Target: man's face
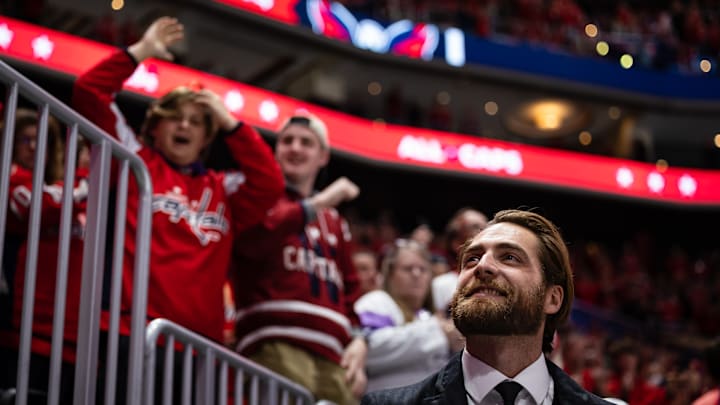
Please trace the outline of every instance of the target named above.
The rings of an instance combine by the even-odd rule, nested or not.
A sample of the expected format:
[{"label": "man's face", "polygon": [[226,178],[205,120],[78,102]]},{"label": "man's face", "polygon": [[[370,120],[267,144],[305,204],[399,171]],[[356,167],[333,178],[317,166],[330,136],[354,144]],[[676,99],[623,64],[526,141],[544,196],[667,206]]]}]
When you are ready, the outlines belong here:
[{"label": "man's face", "polygon": [[543,279],[542,268],[538,256],[538,239],[532,232],[520,226],[509,223],[498,223],[487,228],[474,237],[463,253],[459,266],[460,272],[457,289],[451,303],[451,314],[456,326],[465,336],[474,335],[534,335],[543,327],[546,314],[557,312],[558,308],[550,298]]},{"label": "man's face", "polygon": [[457,253],[462,245],[468,239],[484,229],[487,225],[487,218],[482,213],[472,210],[468,210],[461,215],[456,221],[455,226],[457,230],[457,234],[451,242],[451,247],[453,252]]},{"label": "man's face", "polygon": [[314,180],[321,168],[327,164],[329,157],[329,152],[321,144],[319,139],[307,126],[298,124],[291,124],[280,133],[277,142],[275,150],[276,159],[289,183],[296,184],[304,183],[310,180]]},{"label": "man's face", "polygon": [[371,252],[358,252],[353,255],[352,259],[357,272],[358,277],[360,284],[360,288],[363,293],[374,290],[380,287],[379,278],[379,271],[375,255]]}]

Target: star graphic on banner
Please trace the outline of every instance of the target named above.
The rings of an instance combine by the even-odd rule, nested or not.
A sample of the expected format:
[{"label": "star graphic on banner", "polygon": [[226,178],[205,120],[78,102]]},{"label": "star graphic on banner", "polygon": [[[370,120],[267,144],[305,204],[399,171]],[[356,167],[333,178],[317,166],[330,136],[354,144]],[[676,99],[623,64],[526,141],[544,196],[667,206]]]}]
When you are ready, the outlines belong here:
[{"label": "star graphic on banner", "polygon": [[664,190],[665,186],[665,180],[661,173],[653,172],[648,175],[647,180],[647,185],[650,190],[655,193],[660,193]]},{"label": "star graphic on banner", "polygon": [[239,91],[235,90],[231,90],[226,93],[224,102],[226,106],[230,111],[235,113],[239,112],[243,109],[245,102],[243,95]]},{"label": "star graphic on banner", "polygon": [[51,56],[54,50],[54,43],[49,39],[47,35],[41,35],[32,40],[31,45],[32,45],[34,57],[47,61]]},{"label": "star graphic on banner", "polygon": [[691,176],[685,173],[678,181],[678,188],[683,196],[690,197],[694,196],[697,190],[697,181]]},{"label": "star graphic on banner", "polygon": [[14,32],[6,25],[8,24],[0,24],[0,47],[5,50],[7,50],[12,42],[14,36]]},{"label": "star graphic on banner", "polygon": [[275,4],[274,5],[274,0],[245,0],[245,2],[246,2],[257,5],[261,10],[266,12],[273,8]]},{"label": "star graphic on banner", "polygon": [[128,78],[125,84],[130,87],[138,89],[143,89],[150,93],[154,93],[159,88],[159,79],[157,73],[157,69],[153,66],[148,67],[142,62],[133,73],[130,78]]},{"label": "star graphic on banner", "polygon": [[279,109],[277,105],[274,101],[270,100],[264,100],[259,107],[259,113],[264,122],[273,122],[278,118],[279,114]]},{"label": "star graphic on banner", "polygon": [[629,168],[622,167],[617,170],[616,175],[616,181],[620,187],[624,188],[628,188],[632,185],[634,181],[634,177],[632,172]]}]

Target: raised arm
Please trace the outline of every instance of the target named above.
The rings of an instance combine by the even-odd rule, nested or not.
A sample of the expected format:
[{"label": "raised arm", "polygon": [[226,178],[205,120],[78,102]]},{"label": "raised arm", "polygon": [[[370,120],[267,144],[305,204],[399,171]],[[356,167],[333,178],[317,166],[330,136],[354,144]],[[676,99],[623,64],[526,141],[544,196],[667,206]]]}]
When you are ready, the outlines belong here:
[{"label": "raised arm", "polygon": [[286,236],[303,232],[305,225],[317,217],[317,213],[326,208],[333,208],[345,201],[355,198],[359,193],[359,188],[348,179],[341,177],[316,194],[300,201],[289,201],[283,198],[264,214],[262,221],[237,235],[236,249],[244,256],[257,259],[265,256],[272,249],[278,247],[278,243]]},{"label": "raised arm", "polygon": [[[285,186],[284,179],[279,166],[274,158],[270,147],[253,127],[240,123],[234,133],[228,136],[224,140],[234,159],[238,164],[240,168],[242,182],[236,192],[230,193],[230,201],[235,231],[240,233],[265,221],[268,212],[278,201],[283,195]],[[225,171],[226,185],[232,183],[228,179],[238,175],[236,171]]]},{"label": "raised arm", "polygon": [[73,89],[72,102],[73,108],[107,132],[128,146],[135,148],[139,147],[134,135],[114,101],[116,93],[122,89],[123,84],[133,73],[139,63],[150,57],[165,59],[173,59],[167,47],[183,38],[183,27],[176,19],[168,17],[161,17],[151,24],[139,41],[124,50],[118,50],[79,76],[75,82]]}]

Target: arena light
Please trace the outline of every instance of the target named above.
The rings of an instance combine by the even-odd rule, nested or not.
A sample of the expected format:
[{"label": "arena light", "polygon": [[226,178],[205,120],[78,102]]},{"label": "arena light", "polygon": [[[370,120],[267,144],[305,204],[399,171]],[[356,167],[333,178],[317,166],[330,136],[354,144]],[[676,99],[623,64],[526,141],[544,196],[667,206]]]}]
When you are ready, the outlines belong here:
[{"label": "arena light", "polygon": [[633,66],[634,60],[631,54],[623,54],[620,58],[620,63],[621,67],[625,69],[629,69]]},{"label": "arena light", "polygon": [[590,38],[595,38],[598,34],[598,29],[596,25],[591,23],[588,23],[585,27],[585,34]]},{"label": "arena light", "polygon": [[589,146],[592,142],[592,133],[586,130],[585,131],[581,131],[578,136],[578,142],[583,146]]},{"label": "arena light", "polygon": [[536,127],[541,130],[555,130],[561,127],[569,114],[571,110],[567,104],[555,101],[542,101],[531,106],[528,111]]},{"label": "arena light", "polygon": [[520,136],[539,139],[556,138],[578,133],[587,123],[590,118],[590,112],[584,107],[577,103],[562,99],[542,99],[528,101],[505,111],[504,122],[509,131]]},{"label": "arena light", "polygon": [[601,56],[606,56],[609,52],[609,45],[607,42],[603,41],[599,41],[596,45],[596,52]]},{"label": "arena light", "polygon": [[712,63],[707,59],[704,59],[700,61],[699,66],[701,71],[705,73],[709,73],[711,71],[712,67]]},{"label": "arena light", "polygon": [[465,39],[465,35],[462,30],[455,28],[449,28],[444,31],[445,41],[445,51],[446,55],[445,58],[448,64],[458,67],[465,65],[466,60]]}]

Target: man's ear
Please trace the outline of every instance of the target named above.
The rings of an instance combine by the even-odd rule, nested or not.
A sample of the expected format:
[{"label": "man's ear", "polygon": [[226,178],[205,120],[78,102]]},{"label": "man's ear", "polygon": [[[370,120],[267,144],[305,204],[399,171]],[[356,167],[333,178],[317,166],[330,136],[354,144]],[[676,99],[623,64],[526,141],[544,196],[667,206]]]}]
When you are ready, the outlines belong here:
[{"label": "man's ear", "polygon": [[321,167],[325,167],[329,163],[330,155],[330,149],[328,148],[323,148],[320,159]]},{"label": "man's ear", "polygon": [[553,285],[548,287],[545,294],[544,310],[546,314],[550,315],[558,312],[562,306],[564,295],[564,291],[562,287],[558,285]]}]

